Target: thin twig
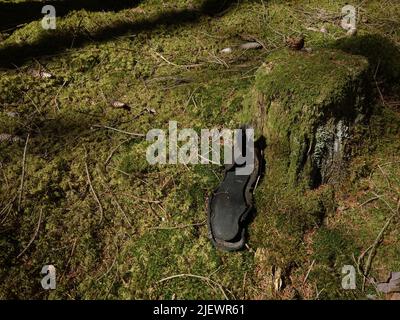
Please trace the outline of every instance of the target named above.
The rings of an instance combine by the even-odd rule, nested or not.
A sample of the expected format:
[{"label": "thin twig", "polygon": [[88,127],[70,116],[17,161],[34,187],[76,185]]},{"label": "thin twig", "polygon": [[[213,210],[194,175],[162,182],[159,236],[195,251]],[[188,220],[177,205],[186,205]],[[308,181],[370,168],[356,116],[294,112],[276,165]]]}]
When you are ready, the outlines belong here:
[{"label": "thin twig", "polygon": [[63,280],[68,270],[68,268],[73,257],[75,251],[78,238],[79,237],[75,238],[72,245],[72,249],[71,250],[67,261],[65,265],[64,266],[64,270],[61,276],[60,281],[60,283],[62,279]]},{"label": "thin twig", "polygon": [[177,278],[184,277],[190,277],[200,279],[209,283],[211,283],[217,286],[220,290],[226,300],[229,300],[221,284],[207,277],[191,274],[179,274],[177,275],[176,275],[161,279],[156,283],[161,283],[165,281]]},{"label": "thin twig", "polygon": [[34,101],[28,94],[29,93],[25,93],[25,97],[26,95],[31,102],[35,108],[38,113],[41,114],[41,112],[39,108]]},{"label": "thin twig", "polygon": [[314,259],[311,264],[303,281],[303,285],[307,282],[309,275],[311,272],[316,260]]},{"label": "thin twig", "polygon": [[391,206],[386,200],[383,196],[380,196],[374,192],[372,192],[375,196],[379,197],[380,200],[386,204],[386,205],[394,215],[399,214],[399,211],[398,210],[394,210]]},{"label": "thin twig", "polygon": [[22,198],[23,192],[24,183],[25,175],[26,157],[26,155],[29,139],[29,132],[26,139],[23,155],[22,163],[22,167],[21,182],[20,186],[18,202],[18,211],[20,211],[21,207]]},{"label": "thin twig", "polygon": [[98,125],[94,125],[93,127],[100,128],[102,128],[118,132],[133,136],[138,137],[143,137],[147,136],[145,134],[135,133],[130,132],[126,131],[111,127],[107,126]]},{"label": "thin twig", "polygon": [[119,202],[117,198],[111,189],[111,188],[108,184],[103,177],[101,177],[103,184],[107,190],[110,194],[116,205],[118,209],[121,213],[130,227],[132,228],[133,227],[125,212]]},{"label": "thin twig", "polygon": [[317,285],[315,286],[316,290],[316,295],[315,300],[318,300],[320,295],[325,289],[326,288],[324,288],[319,291]]},{"label": "thin twig", "polygon": [[[100,213],[100,219],[99,224],[101,224],[103,219],[104,213],[104,211],[101,203],[93,186],[92,183],[88,167],[86,159],[85,158],[85,169],[87,177],[88,182],[92,193],[94,198],[98,205]],[[86,157],[87,159],[87,151],[86,153]]]},{"label": "thin twig", "polygon": [[122,208],[122,207],[118,201],[115,195],[112,194],[114,202],[116,203],[117,207],[121,213],[124,217],[126,221],[131,228],[133,227],[127,216],[125,212]]},{"label": "thin twig", "polygon": [[367,200],[358,206],[362,207],[367,204],[374,201],[379,199],[381,196],[377,196],[373,197]]},{"label": "thin twig", "polygon": [[[399,214],[399,208],[398,206],[397,211],[394,210],[383,197],[378,195],[375,192],[374,195],[384,202],[389,208],[392,212],[392,214],[387,220],[385,224],[381,230],[373,243],[370,247],[370,248],[366,264],[365,263],[364,273],[365,277],[367,277],[371,267],[373,258],[377,249],[378,246],[382,239],[385,232],[389,226],[394,217]],[[364,291],[365,283],[365,279],[364,277],[363,285],[363,289]]]},{"label": "thin twig", "polygon": [[9,201],[4,207],[4,208],[0,210],[0,215],[1,217],[4,213],[5,212],[6,212],[9,206],[12,205],[12,204],[15,200],[17,196],[13,196],[15,197]]},{"label": "thin twig", "polygon": [[202,64],[198,64],[184,65],[179,65],[168,60],[162,55],[159,53],[155,51],[154,52],[155,54],[168,64],[176,67],[185,68],[193,68],[197,67],[202,66]]},{"label": "thin twig", "polygon": [[57,100],[60,93],[63,88],[67,82],[67,80],[64,80],[63,84],[62,85],[59,89],[54,98],[53,99],[53,100],[58,111],[60,111]]},{"label": "thin twig", "polygon": [[383,106],[386,106],[386,103],[384,97],[380,88],[376,79],[376,76],[380,66],[380,61],[379,61],[375,72],[374,75],[374,81],[379,94],[380,98],[382,102]]},{"label": "thin twig", "polygon": [[0,33],[6,33],[10,31],[12,31],[16,29],[20,28],[28,24],[29,23],[22,23],[24,24],[19,24],[10,28],[0,31]]},{"label": "thin twig", "polygon": [[9,215],[13,206],[14,202],[17,198],[17,195],[15,195],[13,199],[1,210],[0,215],[1,217],[4,214],[1,221],[0,220],[0,224],[1,226],[5,222]]},{"label": "thin twig", "polygon": [[392,185],[389,178],[388,177],[386,173],[385,173],[380,165],[378,165],[378,167],[380,171],[386,180],[388,185],[388,187],[392,189]]},{"label": "thin twig", "polygon": [[98,281],[106,276],[112,269],[114,265],[117,260],[119,252],[118,254],[118,249],[117,247],[117,252],[114,258],[112,263],[105,273],[100,276],[95,280]]},{"label": "thin twig", "polygon": [[23,255],[31,245],[35,239],[37,235],[40,228],[41,221],[42,217],[43,209],[42,210],[41,208],[40,213],[37,226],[35,231],[34,234],[30,240],[28,244],[21,252],[17,257],[17,259]]},{"label": "thin twig", "polygon": [[194,226],[202,226],[206,224],[206,221],[202,221],[202,222],[192,224],[180,225],[168,227],[152,227],[149,229],[164,230],[168,230],[181,229]]},{"label": "thin twig", "polygon": [[158,200],[153,200],[139,197],[132,194],[125,193],[121,193],[123,194],[127,196],[127,197],[131,197],[137,200],[144,202],[158,204],[162,203],[162,201]]},{"label": "thin twig", "polygon": [[134,138],[129,138],[125,140],[119,144],[113,149],[112,150],[106,160],[104,164],[105,167],[107,167],[107,166],[111,160],[117,150],[124,144],[132,140]]},{"label": "thin twig", "polygon": [[[372,261],[378,246],[381,241],[383,237],[384,233],[390,224],[395,215],[396,214],[392,214],[388,219],[376,238],[369,251],[369,252],[366,264],[364,269],[364,273],[365,277],[367,277],[371,267]],[[365,283],[365,279],[364,277],[363,285],[363,289],[364,291]]]}]

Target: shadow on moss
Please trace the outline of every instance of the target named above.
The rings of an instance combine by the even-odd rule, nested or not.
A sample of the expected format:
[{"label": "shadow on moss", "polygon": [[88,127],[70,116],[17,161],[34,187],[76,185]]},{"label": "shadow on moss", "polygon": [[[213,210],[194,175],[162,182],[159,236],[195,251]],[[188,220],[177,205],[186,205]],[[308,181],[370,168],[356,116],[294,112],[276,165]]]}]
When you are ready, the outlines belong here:
[{"label": "shadow on moss", "polygon": [[365,56],[369,60],[370,68],[370,72],[372,76],[376,74],[377,78],[384,80],[386,85],[390,85],[393,84],[400,79],[400,52],[393,42],[379,35],[367,35],[355,37],[344,38],[337,41],[333,46],[333,47],[344,51],[348,53]]},{"label": "shadow on moss", "polygon": [[[112,23],[104,27],[99,27],[97,31],[90,34],[90,37],[85,30],[77,32],[74,28],[65,28],[62,30],[56,30],[56,32],[44,32],[38,41],[32,44],[15,44],[9,45],[0,49],[0,66],[6,68],[12,68],[34,57],[38,57],[52,55],[59,53],[70,48],[73,42],[74,48],[78,48],[94,41],[100,42],[109,40],[133,31],[136,33],[140,32],[151,31],[160,28],[161,26],[174,29],[187,25],[198,23],[203,16],[207,16],[220,15],[225,13],[237,2],[232,0],[219,1],[213,0],[205,0],[199,7],[174,10],[159,14],[152,18],[148,19],[140,19],[133,22],[129,20]],[[85,9],[84,4],[74,9]],[[137,1],[134,1],[130,7],[137,5]],[[255,0],[245,0],[249,2]],[[98,4],[95,8],[99,8]]]}]

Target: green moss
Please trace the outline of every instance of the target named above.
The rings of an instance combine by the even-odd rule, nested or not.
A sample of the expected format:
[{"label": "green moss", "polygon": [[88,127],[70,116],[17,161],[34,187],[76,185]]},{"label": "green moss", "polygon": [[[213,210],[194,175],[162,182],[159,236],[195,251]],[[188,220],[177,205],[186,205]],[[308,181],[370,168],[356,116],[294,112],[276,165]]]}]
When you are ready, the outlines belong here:
[{"label": "green moss", "polygon": [[314,254],[315,259],[320,263],[323,263],[329,265],[340,265],[346,263],[351,263],[351,254],[357,255],[357,253],[354,249],[354,245],[352,241],[348,239],[338,230],[333,230],[322,228],[317,232],[317,234],[314,238],[313,246]]},{"label": "green moss", "polygon": [[397,83],[400,78],[400,52],[393,42],[386,38],[385,38],[378,34],[370,34],[351,38],[341,39],[331,46],[352,54],[361,55],[368,59],[370,66],[370,74],[373,75],[379,79],[384,79],[386,87],[396,83]]},{"label": "green moss", "polygon": [[146,151],[149,143],[141,143],[132,145],[132,144],[124,148],[128,151],[122,153],[121,159],[119,161],[119,170],[126,173],[131,174],[135,173],[140,174],[144,174],[156,170],[156,166],[151,166],[146,159]]},{"label": "green moss", "polygon": [[[266,137],[268,145],[266,155],[274,154],[269,159],[284,158],[288,166],[288,179],[294,182],[298,180],[300,175],[309,180],[308,184],[313,185],[315,167],[321,166],[321,148],[326,155],[328,150],[323,150],[328,143],[322,139],[327,135],[332,135],[334,140],[336,135],[342,135],[339,130],[340,121],[345,121],[350,124],[363,109],[363,93],[365,89],[365,75],[368,64],[366,60],[357,56],[351,56],[340,51],[320,50],[310,53],[282,50],[271,54],[257,73],[254,88],[247,101],[247,106],[244,112],[244,118],[252,121],[258,132]],[[344,148],[345,141],[343,137],[337,137],[340,148]],[[326,131],[325,136],[317,133],[322,131]],[[333,149],[333,142],[329,148]],[[343,158],[343,155],[337,156]]]},{"label": "green moss", "polygon": [[342,232],[344,231],[337,229],[329,229],[323,226],[316,234],[313,238],[313,259],[315,259],[315,266],[310,275],[310,279],[316,282],[316,286],[320,290],[324,289],[321,293],[320,299],[360,299],[363,295],[361,289],[362,279],[356,274],[356,291],[342,289],[342,279],[344,275],[342,271],[343,266],[348,265],[354,266],[354,262],[353,257],[358,257],[360,252],[356,245],[355,240]]},{"label": "green moss", "polygon": [[[0,143],[0,298],[96,299],[113,298],[223,298],[222,293],[202,280],[184,277],[157,283],[162,278],[184,273],[206,276],[220,283],[230,298],[257,297],[263,277],[255,278],[252,250],[231,254],[220,253],[211,247],[205,225],[194,226],[206,220],[206,199],[219,181],[222,171],[215,166],[149,166],[145,160],[146,143],[140,139],[125,143],[128,136],[102,127],[107,126],[131,132],[144,133],[153,128],[167,129],[169,120],[177,120],[180,128],[233,128],[257,118],[267,123],[253,107],[264,99],[266,111],[271,112],[266,131],[277,143],[267,151],[267,175],[256,191],[257,216],[250,230],[250,247],[264,246],[271,252],[271,262],[304,276],[313,256],[306,240],[308,235],[328,220],[337,223],[341,235],[357,235],[357,247],[365,249],[372,243],[388,212],[381,206],[365,219],[358,210],[352,210],[350,218],[334,215],[336,208],[332,188],[324,186],[311,191],[307,178],[312,168],[300,155],[306,155],[313,141],[317,145],[315,157],[321,159],[338,124],[325,121],[328,113],[348,113],[342,105],[363,106],[363,92],[356,92],[366,60],[351,54],[356,53],[367,57],[373,72],[380,56],[369,57],[360,38],[336,41],[346,33],[329,18],[336,17],[345,1],[301,1],[290,5],[281,1],[222,1],[183,0],[171,2],[151,0],[116,12],[76,8],[58,16],[56,30],[43,31],[39,21],[26,20],[27,25],[0,34],[0,108],[0,132],[19,136],[21,141]],[[372,119],[374,133],[360,152],[369,155],[359,161],[367,163],[354,176],[348,191],[357,195],[367,184],[368,170],[379,160],[392,159],[398,152],[398,129],[396,112],[385,107],[382,112],[374,109]],[[390,11],[375,0],[367,5],[372,23],[360,25],[360,34],[371,33],[373,27],[396,44],[399,38],[388,15],[399,6],[392,0]],[[374,274],[380,275],[389,268],[398,269],[398,236],[392,228],[387,239],[394,245],[380,248],[373,269]],[[312,53],[277,50],[283,43],[283,35],[306,34],[306,46],[314,48]],[[57,291],[44,292],[39,284],[42,265],[53,263],[58,271]],[[257,39],[265,45],[266,50],[236,50],[230,55],[220,54],[221,49]],[[25,178],[20,212],[15,195],[19,195],[24,142],[29,132],[30,136],[27,150]],[[384,49],[389,54],[379,69],[396,81],[395,52]],[[101,224],[99,206],[88,183],[85,165],[87,163],[92,185],[102,206],[104,216]],[[28,250],[17,259],[34,234],[41,210],[43,215],[38,233]],[[131,105],[131,111],[110,107],[110,100],[118,100]],[[34,76],[31,71],[43,68],[54,74],[48,79]],[[274,63],[277,81],[268,77],[266,65]],[[326,25],[329,33],[324,34],[307,30],[311,23],[316,29]],[[329,276],[333,271],[322,261],[316,268]],[[320,297],[338,297],[344,294],[332,287],[333,294]],[[322,288],[317,276],[310,275],[310,281]],[[322,256],[334,249],[327,246],[318,251]],[[319,50],[317,47],[343,49],[352,55],[335,50]],[[358,132],[361,142],[369,127]],[[295,187],[288,175],[299,177]],[[352,42],[360,50],[351,53]],[[304,297],[303,285],[297,289]],[[18,10],[18,19],[25,15]]]}]

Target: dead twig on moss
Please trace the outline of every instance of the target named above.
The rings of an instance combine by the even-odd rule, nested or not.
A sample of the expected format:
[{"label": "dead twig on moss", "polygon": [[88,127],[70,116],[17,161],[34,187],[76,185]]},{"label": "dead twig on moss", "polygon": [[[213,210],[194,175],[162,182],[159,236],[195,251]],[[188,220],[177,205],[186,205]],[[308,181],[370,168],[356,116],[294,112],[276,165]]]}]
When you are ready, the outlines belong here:
[{"label": "dead twig on moss", "polygon": [[359,275],[363,278],[363,282],[364,281],[368,280],[366,276],[365,276],[361,266],[361,263],[366,253],[370,250],[371,246],[370,246],[356,259],[353,252],[352,257],[352,258],[357,268],[357,271]]},{"label": "dead twig on moss", "polygon": [[8,210],[9,206],[11,206],[17,197],[18,196],[14,196],[3,208],[3,209],[0,210],[0,217]]},{"label": "dead twig on moss", "polygon": [[303,286],[307,281],[309,276],[312,270],[316,260],[314,259],[311,264],[307,272],[303,281]]},{"label": "dead twig on moss", "polygon": [[39,115],[40,114],[41,116],[41,112],[39,108],[32,98],[30,97],[28,93],[25,93],[25,96],[28,97],[28,98],[31,102],[35,108]]},{"label": "dead twig on moss", "polygon": [[160,58],[165,62],[168,64],[176,67],[188,69],[189,68],[195,68],[203,65],[201,64],[197,64],[181,65],[174,63],[165,58],[164,56],[159,53],[155,51],[153,51],[156,56]]},{"label": "dead twig on moss", "polygon": [[211,63],[215,63],[223,66],[226,68],[229,68],[229,66],[227,62],[221,58],[220,58],[214,54],[210,52],[208,52],[209,56],[213,59],[209,62]]},{"label": "dead twig on moss", "polygon": [[63,84],[62,85],[57,92],[54,98],[53,97],[54,104],[58,111],[60,111],[58,101],[58,97],[65,85],[66,85],[67,81],[68,80],[64,80]]},{"label": "dead twig on moss", "polygon": [[168,227],[152,227],[149,229],[158,230],[168,230],[181,229],[189,227],[198,226],[202,226],[206,224],[206,221],[202,221],[202,222],[192,224],[180,225]]},{"label": "dead twig on moss", "polygon": [[381,101],[383,105],[383,106],[387,106],[383,95],[376,78],[380,65],[380,61],[379,61],[376,69],[374,75],[374,81],[380,97]]},{"label": "dead twig on moss", "polygon": [[390,180],[387,174],[385,173],[380,165],[378,165],[378,167],[380,171],[386,180],[387,184],[390,189],[392,189],[392,185]]},{"label": "dead twig on moss", "polygon": [[148,199],[136,196],[132,194],[124,193],[125,192],[121,193],[129,198],[131,197],[135,199],[136,200],[148,203],[159,204],[163,202],[159,200],[156,200]]},{"label": "dead twig on moss", "polygon": [[75,238],[73,241],[72,248],[69,255],[68,259],[64,267],[64,270],[60,278],[60,283],[63,280],[67,272],[75,251],[78,238]]},{"label": "dead twig on moss", "polygon": [[224,290],[222,285],[215,281],[207,277],[203,276],[196,275],[192,274],[177,274],[179,275],[175,275],[168,277],[164,278],[158,281],[157,283],[161,283],[172,279],[184,277],[188,277],[200,279],[206,282],[210,287],[214,289],[215,288],[214,286],[218,287],[218,288],[221,292],[226,300],[229,300]]},{"label": "dead twig on moss", "polygon": [[13,199],[8,203],[7,204],[0,212],[0,216],[3,216],[1,222],[0,220],[0,225],[3,225],[8,217],[10,213],[13,206],[14,202],[17,198],[17,195],[15,195]]},{"label": "dead twig on moss", "polygon": [[41,209],[40,212],[38,221],[37,226],[33,235],[26,247],[18,254],[17,259],[19,259],[28,249],[31,246],[35,239],[39,231],[42,217],[43,209]]},{"label": "dead twig on moss", "polygon": [[112,263],[108,269],[107,268],[106,272],[97,278],[96,281],[98,281],[105,277],[113,268],[115,264],[115,263],[117,260],[119,252],[118,253],[118,249],[117,247],[117,252],[114,258]]},{"label": "dead twig on moss", "polygon": [[19,192],[18,205],[18,212],[19,210],[20,212],[23,193],[24,184],[25,174],[26,159],[26,155],[29,139],[29,133],[28,133],[25,144],[23,153],[22,166],[22,170],[20,188]]},{"label": "dead twig on moss", "polygon": [[111,194],[112,199],[115,203],[117,208],[121,213],[131,229],[133,227],[127,215],[123,209],[114,193],[109,185],[105,180],[103,176],[100,177],[102,181],[104,186],[109,194],[110,196]]},{"label": "dead twig on moss", "polygon": [[87,162],[87,152],[85,147],[86,156],[85,163],[85,169],[88,183],[90,187],[91,192],[96,202],[97,202],[100,213],[100,219],[99,224],[101,224],[103,219],[104,213],[103,207],[101,203],[93,186],[90,175]]},{"label": "dead twig on moss", "polygon": [[362,289],[364,292],[366,278],[367,278],[371,267],[373,258],[376,252],[377,248],[379,244],[383,238],[384,233],[387,229],[395,215],[393,213],[387,220],[385,224],[379,233],[374,242],[370,248],[367,260],[364,271],[365,278],[364,276]]},{"label": "dead twig on moss", "polygon": [[125,140],[119,144],[114,148],[112,150],[106,160],[104,164],[105,167],[109,166],[108,165],[115,153],[122,145],[132,140],[134,138],[129,138]]},{"label": "dead twig on moss", "polygon": [[380,231],[372,245],[365,251],[364,255],[369,251],[368,257],[363,271],[364,275],[362,290],[364,291],[366,278],[367,278],[371,267],[373,258],[375,255],[378,246],[381,241],[382,241],[384,234],[395,216],[399,215],[400,201],[400,200],[398,201],[397,210],[394,210],[390,205],[383,197],[378,195],[374,192],[372,193],[379,199],[383,201],[390,210],[392,214],[387,220],[383,227]]},{"label": "dead twig on moss", "polygon": [[358,206],[362,207],[369,203],[379,199],[381,196],[376,196],[374,197],[373,197],[367,200]]},{"label": "dead twig on moss", "polygon": [[4,30],[0,31],[0,33],[6,33],[10,31],[14,31],[16,29],[21,28],[27,25],[29,23],[22,23]]},{"label": "dead twig on moss", "polygon": [[[397,205],[397,209],[396,210],[392,208],[392,207],[383,196],[381,196],[378,198],[384,202],[385,204],[390,210],[393,214],[394,215],[400,214],[399,213],[399,207],[400,203],[398,201]],[[380,196],[378,195],[374,192],[371,192],[376,196]]]},{"label": "dead twig on moss", "polygon": [[146,135],[144,134],[128,132],[129,131],[122,130],[115,128],[107,126],[99,125],[93,125],[94,128],[101,128],[110,130],[115,131],[121,133],[122,133],[136,137],[145,137]]},{"label": "dead twig on moss", "polygon": [[126,214],[115,195],[112,194],[114,202],[115,202],[117,207],[121,213],[124,217],[126,221],[131,228],[133,228],[133,227]]},{"label": "dead twig on moss", "polygon": [[319,291],[317,285],[315,285],[316,293],[316,295],[315,300],[319,300],[319,298],[322,292],[325,291],[325,288],[324,288],[320,290]]}]

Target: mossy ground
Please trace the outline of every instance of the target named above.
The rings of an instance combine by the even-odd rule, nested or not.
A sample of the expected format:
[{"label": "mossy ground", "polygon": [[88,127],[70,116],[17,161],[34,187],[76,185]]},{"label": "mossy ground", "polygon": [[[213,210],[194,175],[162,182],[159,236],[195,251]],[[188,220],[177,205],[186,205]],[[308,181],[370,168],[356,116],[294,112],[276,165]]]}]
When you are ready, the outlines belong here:
[{"label": "mossy ground", "polygon": [[[169,298],[223,299],[224,295],[214,282],[185,276],[160,282],[164,278],[184,273],[207,277],[221,285],[228,298],[272,298],[264,292],[263,278],[254,256],[258,247],[267,248],[269,255],[268,262],[285,269],[285,289],[274,294],[273,298],[364,298],[366,293],[342,291],[341,286],[341,264],[349,264],[372,244],[397,202],[400,191],[398,82],[400,31],[398,24],[400,7],[396,0],[360,2],[359,36],[344,41],[345,32],[340,28],[340,10],[346,1],[225,1],[222,7],[219,2],[194,0],[168,1],[137,1],[137,6],[106,12],[71,8],[58,18],[56,30],[42,31],[39,21],[17,19],[22,28],[1,33],[0,132],[20,137],[21,142],[0,142],[0,298],[99,299]],[[340,189],[324,186],[310,192],[305,202],[299,190],[288,190],[280,177],[266,177],[263,190],[256,197],[258,214],[249,230],[250,247],[242,252],[226,254],[215,250],[208,241],[205,223],[207,198],[221,177],[221,168],[209,165],[179,166],[173,165],[151,166],[145,161],[146,141],[98,126],[106,126],[143,134],[154,128],[167,129],[169,120],[177,120],[180,128],[238,127],[241,123],[243,99],[253,85],[255,72],[271,53],[284,46],[284,36],[306,34],[306,46],[316,48],[337,48],[367,57],[371,66],[371,82],[376,99],[371,121],[358,131],[358,144],[351,164],[349,177]],[[383,280],[387,273],[400,269],[398,217],[391,224],[373,259],[371,275]],[[47,264],[54,264],[57,269],[57,290],[46,292],[40,286],[40,269]],[[263,50],[235,51],[229,57],[220,53],[221,49],[241,43],[248,38],[264,43]],[[386,55],[375,55],[376,46],[351,45],[364,37],[372,37],[371,44],[384,43],[392,50],[385,50]],[[44,80],[33,75],[31,71],[44,67],[55,76]],[[110,107],[110,100],[123,101],[131,106],[131,111]],[[21,189],[22,166],[25,143],[28,134],[24,183]],[[327,33],[312,31],[306,28],[326,26]],[[268,179],[273,179],[278,189],[268,190]],[[35,239],[22,254],[35,233],[40,216],[41,220]],[[384,196],[360,206],[374,196],[373,192]],[[89,179],[99,199],[101,208],[93,195]],[[0,6],[9,6],[13,2],[3,1]]]}]

